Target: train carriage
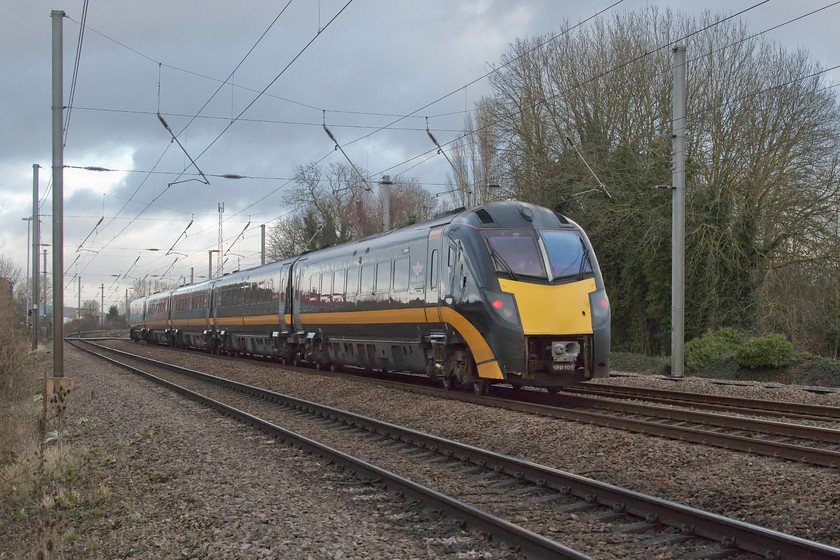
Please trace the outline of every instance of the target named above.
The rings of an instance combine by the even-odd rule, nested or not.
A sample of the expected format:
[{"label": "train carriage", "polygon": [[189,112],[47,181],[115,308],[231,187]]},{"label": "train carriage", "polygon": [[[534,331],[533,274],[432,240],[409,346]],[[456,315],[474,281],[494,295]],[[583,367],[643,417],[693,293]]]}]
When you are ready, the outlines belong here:
[{"label": "train carriage", "polygon": [[289,332],[287,321],[289,315],[287,307],[288,280],[291,261],[281,261],[259,267],[226,275],[215,282],[212,291],[212,305],[209,314],[210,327],[214,337],[215,349],[229,353],[251,354],[278,357],[285,353],[284,343]]},{"label": "train carriage", "polygon": [[305,336],[305,357],[319,367],[342,365],[360,366],[366,369],[424,371],[427,365],[422,346],[428,342],[431,326],[427,323],[425,313],[425,287],[428,226],[408,228],[304,255],[295,264],[293,279],[293,319],[296,330]]},{"label": "train carriage", "polygon": [[170,323],[169,319],[170,311],[170,292],[165,292],[148,296],[145,300],[144,305],[144,312],[141,332],[142,338],[148,342],[153,342],[161,344],[168,344],[170,341]]},{"label": "train carriage", "polygon": [[203,349],[208,349],[212,347],[213,336],[210,324],[210,313],[213,282],[209,281],[197,284],[180,287],[171,292],[170,305],[170,344],[181,347],[193,347]]}]

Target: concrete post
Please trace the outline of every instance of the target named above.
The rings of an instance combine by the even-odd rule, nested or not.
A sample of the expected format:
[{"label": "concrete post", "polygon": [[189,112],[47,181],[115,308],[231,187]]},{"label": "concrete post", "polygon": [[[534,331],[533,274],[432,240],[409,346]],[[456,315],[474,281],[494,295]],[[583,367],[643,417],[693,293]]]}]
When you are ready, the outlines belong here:
[{"label": "concrete post", "polygon": [[672,298],[671,377],[682,378],[684,374],[684,325],[685,303],[685,202],[686,198],[685,183],[686,138],[685,133],[686,107],[686,47],[677,45],[673,50],[673,152],[672,186],[673,200],[672,233]]}]

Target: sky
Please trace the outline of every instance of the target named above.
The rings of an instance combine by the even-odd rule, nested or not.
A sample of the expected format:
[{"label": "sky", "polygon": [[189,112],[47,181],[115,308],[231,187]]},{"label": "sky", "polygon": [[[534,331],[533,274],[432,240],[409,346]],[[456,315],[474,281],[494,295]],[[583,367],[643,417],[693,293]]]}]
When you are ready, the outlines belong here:
[{"label": "sky", "polygon": [[[292,210],[282,202],[296,168],[321,160],[323,165],[346,161],[322,128],[325,123],[355,165],[365,170],[371,183],[405,173],[434,193],[446,191],[450,168],[426,135],[426,116],[431,130],[443,146],[459,136],[467,113],[491,90],[484,76],[517,39],[557,32],[565,21],[573,25],[604,11],[602,18],[651,6],[698,16],[703,10],[726,16],[754,6],[761,0],[693,1],[593,0],[315,0],[222,2],[218,0],[89,1],[74,90],[72,84],[85,1],[1,0],[0,43],[0,254],[26,271],[28,227],[32,209],[33,164],[39,165],[42,234],[52,274],[51,10],[63,10],[63,105],[71,107],[64,151],[64,297],[66,306],[76,306],[81,276],[81,300],[99,299],[104,284],[105,306],[123,303],[127,289],[138,280],[178,282],[207,279],[209,253],[219,242],[219,203],[224,203],[222,230],[227,272],[260,264],[260,225],[269,226]],[[836,36],[840,15],[840,4],[766,33],[766,37],[791,50],[804,47],[824,68],[840,64]],[[750,31],[765,30],[834,2],[770,0],[739,16]],[[177,138],[177,144],[158,118],[159,112]],[[201,182],[191,157],[210,183]],[[831,73],[827,81],[836,84],[840,76]]]}]

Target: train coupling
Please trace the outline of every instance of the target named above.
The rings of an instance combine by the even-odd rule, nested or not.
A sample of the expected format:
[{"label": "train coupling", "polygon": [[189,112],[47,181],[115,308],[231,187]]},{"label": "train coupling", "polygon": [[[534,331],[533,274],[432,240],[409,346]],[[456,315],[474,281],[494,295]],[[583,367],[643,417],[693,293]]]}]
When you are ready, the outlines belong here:
[{"label": "train coupling", "polygon": [[576,363],[581,350],[579,342],[575,341],[553,341],[551,345],[551,352],[553,361],[552,368],[555,372],[564,371],[574,371]]}]

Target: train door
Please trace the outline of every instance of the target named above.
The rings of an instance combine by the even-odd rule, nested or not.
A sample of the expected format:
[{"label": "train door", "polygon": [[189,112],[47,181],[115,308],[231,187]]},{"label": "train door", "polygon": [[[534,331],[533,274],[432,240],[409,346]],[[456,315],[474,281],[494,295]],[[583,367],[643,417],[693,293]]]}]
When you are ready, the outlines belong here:
[{"label": "train door", "polygon": [[219,295],[215,285],[215,283],[213,283],[210,288],[208,318],[209,328],[212,332],[217,330],[217,309],[219,301]]},{"label": "train door", "polygon": [[460,287],[456,281],[459,258],[459,243],[454,239],[447,237],[443,244],[443,252],[441,266],[441,305],[451,306],[460,299]]},{"label": "train door", "polygon": [[294,263],[295,265],[292,270],[290,281],[290,289],[286,299],[290,299],[291,307],[292,323],[290,326],[290,332],[298,332],[303,330],[303,326],[301,318],[301,313],[302,291],[308,289],[308,284],[306,287],[302,284],[308,276],[304,276],[304,271],[305,265],[302,259]]},{"label": "train door", "polygon": [[291,328],[291,308],[290,271],[291,263],[282,265],[280,273],[278,288],[279,300],[279,323],[282,331],[290,332]]},{"label": "train door", "polygon": [[441,321],[439,308],[441,283],[440,273],[441,269],[442,227],[431,230],[427,240],[426,263],[426,288],[425,292],[426,296],[426,321],[429,323],[440,323]]}]

